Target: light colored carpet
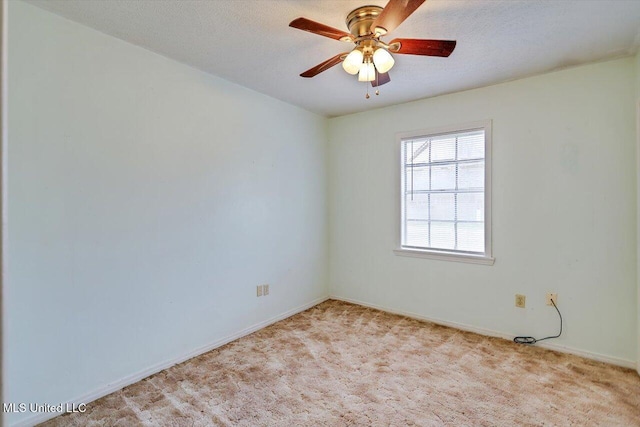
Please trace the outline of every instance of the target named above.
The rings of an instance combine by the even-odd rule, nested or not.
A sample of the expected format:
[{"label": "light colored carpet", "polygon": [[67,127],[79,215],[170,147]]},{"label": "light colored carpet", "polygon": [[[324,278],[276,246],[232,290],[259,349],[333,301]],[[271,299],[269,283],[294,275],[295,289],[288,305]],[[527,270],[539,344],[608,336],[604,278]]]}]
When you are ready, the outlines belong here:
[{"label": "light colored carpet", "polygon": [[506,340],[481,336],[337,301],[328,301],[304,312],[217,349],[161,372],[90,404],[86,413],[61,416],[44,424],[48,426],[322,426],[493,426],[534,425],[579,426],[640,426],[640,378],[634,371],[534,347],[518,346]]}]

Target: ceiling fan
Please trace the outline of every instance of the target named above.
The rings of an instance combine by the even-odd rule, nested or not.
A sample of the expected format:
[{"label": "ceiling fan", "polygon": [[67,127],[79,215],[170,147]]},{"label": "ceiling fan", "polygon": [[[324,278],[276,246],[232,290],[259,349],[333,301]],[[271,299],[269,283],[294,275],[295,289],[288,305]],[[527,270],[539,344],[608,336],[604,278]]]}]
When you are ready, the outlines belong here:
[{"label": "ceiling fan", "polygon": [[371,5],[359,7],[348,14],[346,24],[349,29],[350,33],[301,17],[292,21],[288,26],[344,42],[355,43],[355,48],[349,52],[340,53],[304,72],[299,76],[307,78],[313,77],[342,62],[343,69],[348,73],[354,75],[358,74],[358,80],[362,82],[371,82],[372,87],[378,87],[391,81],[388,72],[393,66],[395,62],[391,53],[430,56],[449,57],[456,45],[456,41],[396,38],[387,43],[383,42],[380,38],[395,29],[415,11],[426,0],[390,0],[384,8]]}]

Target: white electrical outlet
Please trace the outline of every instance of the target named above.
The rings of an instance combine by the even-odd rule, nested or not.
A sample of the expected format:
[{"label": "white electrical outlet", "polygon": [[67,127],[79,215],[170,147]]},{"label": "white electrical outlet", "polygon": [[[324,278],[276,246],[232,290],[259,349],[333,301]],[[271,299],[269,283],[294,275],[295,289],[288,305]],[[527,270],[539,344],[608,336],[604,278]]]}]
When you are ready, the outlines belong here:
[{"label": "white electrical outlet", "polygon": [[269,295],[269,284],[265,284],[264,286],[263,284],[263,295]]},{"label": "white electrical outlet", "polygon": [[256,289],[257,297],[259,297],[263,295],[263,289],[262,285],[258,285]]},{"label": "white electrical outlet", "polygon": [[[558,303],[557,293],[547,293],[546,296],[546,305],[551,306]],[[553,299],[553,303],[551,302]]]}]

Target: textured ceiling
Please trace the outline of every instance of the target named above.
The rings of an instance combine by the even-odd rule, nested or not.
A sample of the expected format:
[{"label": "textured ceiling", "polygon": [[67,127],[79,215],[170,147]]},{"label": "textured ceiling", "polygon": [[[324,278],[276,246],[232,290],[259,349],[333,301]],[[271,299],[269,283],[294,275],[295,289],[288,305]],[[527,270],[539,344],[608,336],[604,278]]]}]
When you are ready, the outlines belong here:
[{"label": "textured ceiling", "polygon": [[353,9],[366,4],[386,5],[386,0],[220,0],[201,1],[179,0],[27,0],[32,4],[241,85],[326,116],[335,116],[506,81],[573,65],[636,53],[640,40],[640,1],[608,1],[568,0],[543,1],[491,0],[429,0],[384,40],[388,41],[397,37],[458,40],[457,48],[449,58],[441,58],[395,55],[396,63],[391,72],[392,83],[382,86],[380,95],[365,99],[366,84],[345,73],[339,65],[311,79],[299,78],[300,73],[338,53],[349,51],[352,45],[287,27],[290,21],[302,16],[346,31],[345,16]]}]

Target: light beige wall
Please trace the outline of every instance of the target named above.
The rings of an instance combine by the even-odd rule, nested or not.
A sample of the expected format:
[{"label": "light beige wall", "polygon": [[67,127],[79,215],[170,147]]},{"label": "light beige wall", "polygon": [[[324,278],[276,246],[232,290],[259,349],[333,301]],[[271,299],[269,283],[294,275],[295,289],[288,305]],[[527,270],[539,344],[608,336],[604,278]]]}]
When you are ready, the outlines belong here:
[{"label": "light beige wall", "polygon": [[[636,148],[637,152],[636,169],[638,188],[638,231],[637,240],[638,238],[638,252],[637,271],[640,272],[640,51],[635,57],[636,94]],[[638,356],[637,366],[637,370],[640,374],[640,274],[638,274],[638,293],[636,301],[637,305],[638,321],[636,336],[638,348],[637,352]]]},{"label": "light beige wall", "polygon": [[[634,58],[607,61],[488,87],[342,117],[329,120],[330,268],[331,293],[336,296],[508,336],[520,335],[547,336],[558,332],[558,316],[552,307],[545,306],[545,293],[557,291],[565,325],[563,336],[552,344],[632,367],[637,359],[637,312],[636,174],[635,83]],[[497,261],[491,266],[402,257],[393,254],[398,231],[395,226],[397,176],[395,134],[401,132],[487,120],[493,120],[493,253]],[[527,309],[514,308],[515,293],[527,295]]]},{"label": "light beige wall", "polygon": [[[6,169],[7,140],[6,103],[6,77],[7,55],[6,19],[7,15],[6,10],[8,4],[6,0],[0,0],[0,402],[4,402],[5,391],[4,376],[4,305],[5,265],[4,261],[5,247],[5,217],[6,219],[5,210],[6,181],[5,177]],[[0,426],[4,425],[4,413],[0,418]]]},{"label": "light beige wall", "polygon": [[[19,1],[9,4],[9,215],[7,323],[7,402],[55,403],[96,398],[113,384],[125,384],[146,373],[277,317],[327,296],[326,159],[326,119],[314,114],[186,66]],[[11,414],[11,422],[35,422],[34,414]],[[256,298],[256,285],[270,283],[270,296]]]}]

